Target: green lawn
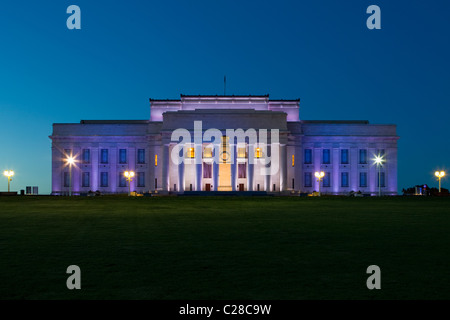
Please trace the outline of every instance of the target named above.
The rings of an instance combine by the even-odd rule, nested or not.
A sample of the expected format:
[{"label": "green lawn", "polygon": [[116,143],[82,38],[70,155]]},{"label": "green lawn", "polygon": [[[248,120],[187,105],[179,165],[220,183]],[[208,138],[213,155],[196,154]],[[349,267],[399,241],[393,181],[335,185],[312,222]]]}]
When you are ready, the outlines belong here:
[{"label": "green lawn", "polygon": [[[72,197],[2,197],[0,201],[0,298],[5,299],[450,299],[450,198],[380,198],[218,197],[100,197],[96,198]],[[74,264],[81,268],[82,290],[67,290],[66,285],[66,267]],[[366,286],[366,268],[373,263],[381,268],[381,290],[368,290]]]}]

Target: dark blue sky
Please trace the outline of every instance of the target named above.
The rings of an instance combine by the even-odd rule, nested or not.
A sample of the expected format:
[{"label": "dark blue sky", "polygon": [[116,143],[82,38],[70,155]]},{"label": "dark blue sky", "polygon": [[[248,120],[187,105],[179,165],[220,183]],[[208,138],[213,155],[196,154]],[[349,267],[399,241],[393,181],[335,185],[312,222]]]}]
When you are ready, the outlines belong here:
[{"label": "dark blue sky", "polygon": [[[366,119],[373,123],[390,123],[398,125],[399,145],[399,189],[421,183],[437,186],[433,174],[436,169],[449,170],[450,145],[448,141],[450,78],[449,1],[367,1],[361,0],[331,1],[193,1],[106,1],[26,1],[3,3],[0,7],[0,170],[13,169],[17,172],[12,185],[14,190],[24,189],[26,185],[38,185],[41,192],[51,192],[51,142],[49,138],[53,122],[78,122],[82,119],[149,119],[149,98],[178,98],[180,94],[223,94],[223,75],[227,75],[227,94],[270,94],[271,98],[301,98],[301,119],[310,120],[328,119],[339,120]],[[66,25],[66,8],[73,3],[81,7],[82,30],[67,30]],[[381,7],[381,30],[368,30],[366,26],[366,9],[371,3]],[[7,179],[1,178],[0,189],[6,189]],[[448,187],[450,183],[443,179],[443,187]]]}]

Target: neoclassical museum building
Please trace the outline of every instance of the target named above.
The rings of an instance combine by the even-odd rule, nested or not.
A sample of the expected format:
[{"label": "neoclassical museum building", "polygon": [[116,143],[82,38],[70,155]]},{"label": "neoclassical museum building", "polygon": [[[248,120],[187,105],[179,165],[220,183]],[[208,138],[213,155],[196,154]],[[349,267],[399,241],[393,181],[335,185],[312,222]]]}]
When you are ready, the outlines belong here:
[{"label": "neoclassical museum building", "polygon": [[[367,121],[300,120],[300,100],[271,100],[268,95],[254,96],[202,96],[181,95],[179,100],[150,100],[150,120],[82,120],[78,123],[53,123],[52,144],[52,194],[80,194],[98,190],[102,193],[126,193],[130,190],[139,193],[188,193],[192,191],[231,191],[235,192],[258,191],[280,194],[309,193],[320,190],[322,194],[345,195],[352,191],[375,195],[380,191],[384,195],[397,195],[397,139],[396,126],[391,124],[371,124]],[[124,174],[127,170],[136,173],[130,183]],[[323,172],[324,176],[320,180],[315,177],[315,172]],[[382,159],[381,165],[374,162],[375,156]]]}]

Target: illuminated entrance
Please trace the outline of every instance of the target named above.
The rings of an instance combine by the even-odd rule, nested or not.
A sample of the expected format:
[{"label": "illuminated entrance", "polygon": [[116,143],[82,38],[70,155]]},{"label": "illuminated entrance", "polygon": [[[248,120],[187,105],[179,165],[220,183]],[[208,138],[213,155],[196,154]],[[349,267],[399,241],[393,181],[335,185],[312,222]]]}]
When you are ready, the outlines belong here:
[{"label": "illuminated entrance", "polygon": [[222,142],[220,150],[219,166],[219,170],[218,183],[219,181],[218,191],[232,191],[231,180],[231,162],[229,142],[229,138],[225,136],[222,137]]}]

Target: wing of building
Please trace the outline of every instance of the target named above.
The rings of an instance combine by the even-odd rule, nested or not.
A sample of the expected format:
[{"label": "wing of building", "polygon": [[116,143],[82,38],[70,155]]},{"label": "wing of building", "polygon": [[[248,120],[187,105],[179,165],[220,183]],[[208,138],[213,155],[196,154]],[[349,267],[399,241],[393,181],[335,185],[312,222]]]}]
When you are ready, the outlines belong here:
[{"label": "wing of building", "polygon": [[[347,194],[351,191],[373,194],[397,195],[397,141],[396,126],[391,124],[371,124],[367,121],[310,121],[300,120],[299,112],[300,100],[271,100],[268,95],[258,96],[196,96],[182,95],[178,100],[150,100],[151,115],[150,120],[125,120],[121,121],[85,120],[75,124],[53,124],[52,143],[52,194],[66,194],[70,191],[75,194],[98,190],[103,193],[126,193],[130,190],[142,193],[150,192],[223,191],[312,192],[320,190],[324,194]],[[124,171],[134,171],[135,175],[129,185],[124,175]],[[375,164],[373,159],[378,156],[384,160],[380,165]],[[324,172],[324,176],[319,182],[314,172]],[[71,156],[76,161],[71,166],[66,160]]]}]

